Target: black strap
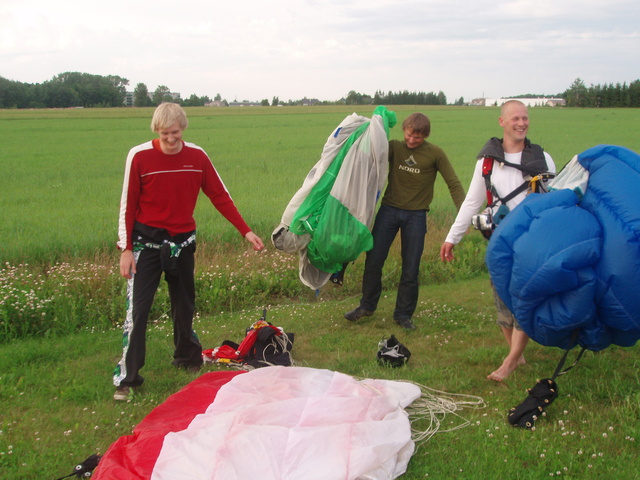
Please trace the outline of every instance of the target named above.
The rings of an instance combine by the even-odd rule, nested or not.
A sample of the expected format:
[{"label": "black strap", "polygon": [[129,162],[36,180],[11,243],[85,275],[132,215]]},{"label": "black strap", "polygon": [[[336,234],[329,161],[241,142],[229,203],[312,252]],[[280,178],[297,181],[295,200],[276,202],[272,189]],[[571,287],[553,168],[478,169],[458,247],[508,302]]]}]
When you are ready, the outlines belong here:
[{"label": "black strap", "polygon": [[[97,466],[102,456],[101,455],[93,454],[75,467],[74,470],[71,474],[61,477],[55,480],[61,480],[75,476],[79,478],[82,476],[89,477],[93,471]],[[90,475],[85,475],[88,473]]]},{"label": "black strap", "polygon": [[503,198],[500,197],[491,181],[491,177],[493,169],[493,163],[497,161],[503,164],[525,172],[521,165],[510,163],[501,158],[498,158],[488,155],[484,157],[483,172],[483,177],[485,181],[485,185],[487,192],[487,206],[492,208],[495,204],[492,197],[494,197],[504,205],[509,201],[520,193],[526,190],[529,185],[530,181],[526,180],[518,187]]},{"label": "black strap", "polygon": [[[562,369],[566,361],[568,354],[571,349],[566,350],[557,366],[551,379],[554,380],[559,376],[565,374],[575,366],[579,361],[582,357],[586,350],[583,346],[582,348],[572,365],[563,370]],[[578,333],[577,330],[573,332],[571,343],[573,343],[577,337]]]},{"label": "black strap", "polygon": [[492,185],[492,193],[503,204],[505,204],[517,195],[527,189],[528,185],[529,185],[529,181],[525,181],[525,182],[515,189],[513,191],[503,198],[500,198],[497,194],[494,187]]}]

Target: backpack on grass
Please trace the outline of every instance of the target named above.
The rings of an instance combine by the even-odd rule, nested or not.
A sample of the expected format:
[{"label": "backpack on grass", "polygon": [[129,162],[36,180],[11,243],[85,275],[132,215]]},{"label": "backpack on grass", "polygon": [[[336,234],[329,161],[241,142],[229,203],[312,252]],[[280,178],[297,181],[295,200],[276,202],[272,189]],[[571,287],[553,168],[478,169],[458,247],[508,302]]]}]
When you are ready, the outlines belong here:
[{"label": "backpack on grass", "polygon": [[281,327],[276,327],[266,321],[266,308],[261,318],[246,329],[246,335],[240,344],[226,339],[218,348],[203,350],[203,362],[208,363],[218,363],[250,368],[256,368],[271,365],[291,366],[293,362],[290,353],[293,345],[294,333],[285,333]]}]

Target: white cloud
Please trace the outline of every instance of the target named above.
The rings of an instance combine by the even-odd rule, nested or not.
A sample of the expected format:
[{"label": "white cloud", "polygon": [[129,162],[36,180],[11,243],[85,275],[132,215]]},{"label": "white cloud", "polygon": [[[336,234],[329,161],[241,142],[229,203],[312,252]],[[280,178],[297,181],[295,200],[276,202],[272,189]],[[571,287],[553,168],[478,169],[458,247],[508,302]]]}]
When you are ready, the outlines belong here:
[{"label": "white cloud", "polygon": [[560,93],[578,76],[588,84],[630,81],[640,78],[640,21],[635,0],[613,0],[609,2],[566,0],[471,1],[367,0],[340,1],[300,0],[225,2],[186,0],[181,2],[117,1],[99,6],[78,0],[25,0],[0,7],[0,76],[28,83],[40,83],[68,70],[129,78],[131,90],[141,81],[151,89],[163,84],[187,97],[192,94],[254,100],[278,96],[282,100],[306,97],[334,100],[353,90],[372,95],[376,90],[443,91],[451,102],[458,97],[499,96],[526,93]]}]

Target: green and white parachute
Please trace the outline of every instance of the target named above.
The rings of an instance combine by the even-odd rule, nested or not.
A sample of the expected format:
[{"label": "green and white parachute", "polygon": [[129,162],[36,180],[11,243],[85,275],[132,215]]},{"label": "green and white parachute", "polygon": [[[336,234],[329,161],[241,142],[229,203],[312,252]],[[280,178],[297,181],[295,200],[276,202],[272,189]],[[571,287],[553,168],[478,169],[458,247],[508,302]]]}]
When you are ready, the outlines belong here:
[{"label": "green and white parachute", "polygon": [[363,252],[372,249],[373,243],[371,232],[377,201],[387,180],[388,168],[388,145],[389,131],[396,123],[396,114],[382,106],[377,106],[371,119],[355,114],[346,117],[327,139],[320,159],[307,175],[302,186],[292,198],[271,238],[275,247],[287,253],[299,253],[299,278],[307,287],[317,290],[326,284],[332,274],[341,271],[344,264],[354,260]]}]

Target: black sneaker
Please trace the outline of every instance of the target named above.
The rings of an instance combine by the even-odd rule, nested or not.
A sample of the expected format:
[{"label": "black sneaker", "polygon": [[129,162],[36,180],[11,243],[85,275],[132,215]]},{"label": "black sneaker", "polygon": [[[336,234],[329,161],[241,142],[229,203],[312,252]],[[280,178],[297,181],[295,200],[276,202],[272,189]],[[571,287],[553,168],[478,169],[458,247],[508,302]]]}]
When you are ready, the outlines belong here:
[{"label": "black sneaker", "polygon": [[406,330],[414,330],[417,328],[411,320],[411,319],[406,318],[408,319],[395,319],[396,323]]},{"label": "black sneaker", "polygon": [[360,318],[367,316],[372,316],[374,312],[372,311],[365,310],[359,306],[355,308],[355,309],[344,314],[344,318],[350,321],[354,322]]}]

